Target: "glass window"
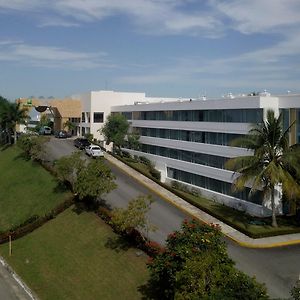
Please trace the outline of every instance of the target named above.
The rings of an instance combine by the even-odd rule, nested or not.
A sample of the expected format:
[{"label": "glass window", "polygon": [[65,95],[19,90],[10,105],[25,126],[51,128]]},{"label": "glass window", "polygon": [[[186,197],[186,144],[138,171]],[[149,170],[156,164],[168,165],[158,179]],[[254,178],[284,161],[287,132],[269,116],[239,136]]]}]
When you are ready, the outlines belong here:
[{"label": "glass window", "polygon": [[85,123],[85,114],[86,113],[82,112],[82,119],[81,117],[82,121],[81,122]]},{"label": "glass window", "polygon": [[94,112],[94,123],[103,123],[104,113],[102,112]]}]

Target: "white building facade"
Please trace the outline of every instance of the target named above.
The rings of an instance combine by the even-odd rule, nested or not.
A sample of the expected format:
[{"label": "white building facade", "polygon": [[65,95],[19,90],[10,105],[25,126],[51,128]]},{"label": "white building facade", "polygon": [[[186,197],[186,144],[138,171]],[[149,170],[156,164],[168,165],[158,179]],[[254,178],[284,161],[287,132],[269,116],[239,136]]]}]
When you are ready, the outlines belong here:
[{"label": "white building facade", "polygon": [[138,101],[145,101],[145,93],[130,93],[126,92],[104,91],[92,91],[84,94],[71,96],[73,99],[80,100],[82,104],[82,112],[79,135],[83,136],[90,133],[93,134],[94,138],[102,142],[104,138],[101,133],[101,129],[111,111],[111,107],[115,105],[121,105],[132,104]]},{"label": "white building facade", "polygon": [[[271,214],[269,201],[263,201],[263,196],[260,191],[249,198],[249,187],[241,192],[233,192],[232,185],[235,174],[224,167],[225,162],[229,159],[237,156],[250,155],[247,149],[229,146],[231,141],[246,134],[252,126],[265,118],[267,110],[272,109],[277,116],[282,111],[286,128],[292,121],[297,121],[297,124],[290,134],[290,142],[294,144],[300,141],[299,125],[300,111],[300,95],[278,96],[272,96],[265,94],[260,96],[248,96],[224,98],[211,100],[173,99],[162,99],[154,104],[155,98],[145,98],[145,102],[140,101],[135,104],[114,106],[111,111],[117,113],[122,113],[128,118],[132,128],[140,134],[141,149],[137,151],[130,149],[124,149],[133,155],[144,156],[151,160],[159,171],[163,182],[178,181],[200,191],[204,195],[218,202],[257,216],[266,216]],[[279,186],[277,193],[278,212],[282,213],[281,198],[281,190]]]}]

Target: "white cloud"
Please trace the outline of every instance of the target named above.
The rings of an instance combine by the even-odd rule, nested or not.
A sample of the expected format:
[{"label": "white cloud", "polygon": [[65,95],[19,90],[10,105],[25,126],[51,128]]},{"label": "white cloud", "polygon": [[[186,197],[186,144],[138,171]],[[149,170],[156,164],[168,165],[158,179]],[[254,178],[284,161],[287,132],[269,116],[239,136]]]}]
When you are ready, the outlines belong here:
[{"label": "white cloud", "polygon": [[93,53],[89,53],[67,50],[62,48],[56,47],[42,46],[30,45],[20,42],[16,43],[12,42],[0,42],[0,61],[10,61],[22,64],[34,66],[56,68],[85,69],[102,67],[109,68],[115,67],[108,61],[106,53],[102,52]]},{"label": "white cloud", "polygon": [[295,25],[299,26],[300,22],[300,0],[253,0],[249,1],[231,0],[222,1],[218,0],[211,0],[212,6],[231,20],[233,28],[243,33],[248,34],[261,32],[266,33],[273,31],[281,32],[283,28],[281,27],[290,27]]}]

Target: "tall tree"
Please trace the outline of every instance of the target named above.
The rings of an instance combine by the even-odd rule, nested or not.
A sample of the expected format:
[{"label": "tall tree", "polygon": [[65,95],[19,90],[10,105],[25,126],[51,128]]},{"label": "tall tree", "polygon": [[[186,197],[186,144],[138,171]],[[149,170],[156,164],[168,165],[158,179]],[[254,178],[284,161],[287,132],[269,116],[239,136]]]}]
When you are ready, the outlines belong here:
[{"label": "tall tree", "polygon": [[5,130],[10,131],[14,134],[14,140],[15,144],[17,140],[16,129],[16,124],[18,123],[22,123],[27,119],[29,118],[27,113],[27,109],[21,107],[21,103],[16,103],[7,101],[4,97],[1,100],[2,104],[0,110],[0,116],[1,124],[4,126]]},{"label": "tall tree", "polygon": [[77,178],[74,187],[74,189],[78,196],[81,200],[86,199],[91,199],[95,200],[99,197],[110,192],[116,188],[117,186],[114,181],[115,177],[112,173],[109,167],[105,164],[103,160],[97,159],[92,161],[86,166],[78,171]]},{"label": "tall tree", "polygon": [[113,142],[114,146],[118,148],[119,149],[123,146],[125,141],[125,137],[129,128],[129,124],[125,116],[121,114],[113,114],[109,115],[102,129],[101,128],[101,133],[103,134],[106,139],[106,142],[109,143]]},{"label": "tall tree", "polygon": [[86,161],[81,158],[81,153],[78,151],[69,156],[61,157],[56,163],[56,171],[58,179],[69,186],[73,192],[77,194],[80,200],[96,200],[97,197],[100,197],[104,194],[108,193],[117,187],[114,181],[115,177],[112,173],[110,169],[101,159],[97,159],[92,161]]},{"label": "tall tree", "polygon": [[284,193],[290,200],[300,195],[300,188],[293,175],[297,174],[298,179],[300,174],[300,152],[298,148],[289,146],[288,135],[290,128],[283,130],[282,115],[277,118],[272,110],[268,110],[266,120],[261,123],[256,125],[249,131],[248,135],[234,141],[231,146],[243,146],[253,151],[253,155],[238,157],[229,160],[226,164],[227,168],[238,173],[237,177],[234,181],[234,188],[237,190],[243,190],[246,184],[251,184],[250,195],[258,190],[263,191],[265,201],[271,201],[272,217],[272,226],[277,227],[275,197],[276,188],[281,186]]}]

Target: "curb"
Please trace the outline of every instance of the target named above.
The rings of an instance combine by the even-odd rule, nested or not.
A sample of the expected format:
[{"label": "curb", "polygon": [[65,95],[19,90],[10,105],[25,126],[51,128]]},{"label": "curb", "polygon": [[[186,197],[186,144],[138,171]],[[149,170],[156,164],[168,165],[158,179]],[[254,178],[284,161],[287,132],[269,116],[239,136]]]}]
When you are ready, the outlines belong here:
[{"label": "curb", "polygon": [[[222,230],[221,230],[224,235],[229,239],[241,246],[247,248],[265,249],[270,248],[275,248],[279,247],[296,245],[300,244],[300,239],[296,239],[287,241],[277,242],[264,243],[260,244],[258,242],[265,238],[257,239],[253,239],[244,234],[240,232],[236,229],[224,223],[213,217],[215,219],[220,223],[225,225],[232,232],[236,231],[241,235],[245,236],[245,240],[246,239],[250,240],[250,242],[246,242],[239,239],[230,234],[223,229],[223,226],[221,226]],[[138,177],[133,175],[134,174],[128,172],[123,168],[120,165],[124,164],[128,168],[138,173],[141,177],[145,177],[148,180],[152,180],[147,177],[132,168],[116,158],[106,153],[105,158],[120,169],[125,173],[153,192],[159,196],[163,199],[179,209],[185,213],[193,217],[206,224],[212,223],[201,218],[196,214],[190,211],[181,205],[170,199],[159,191],[160,190],[155,189],[149,185],[145,181]],[[276,236],[283,238],[286,235]],[[202,209],[194,208],[200,211]],[[209,214],[201,211],[211,217]],[[179,197],[182,201],[186,201]],[[271,236],[266,238],[272,238]],[[115,159],[118,163],[113,160]]]},{"label": "curb", "polygon": [[30,299],[34,300],[38,300],[39,299],[35,296],[33,294],[29,287],[24,283],[21,279],[10,266],[10,264],[9,266],[1,255],[0,257],[0,262],[3,267],[11,274],[14,279],[22,289],[30,298]]}]

